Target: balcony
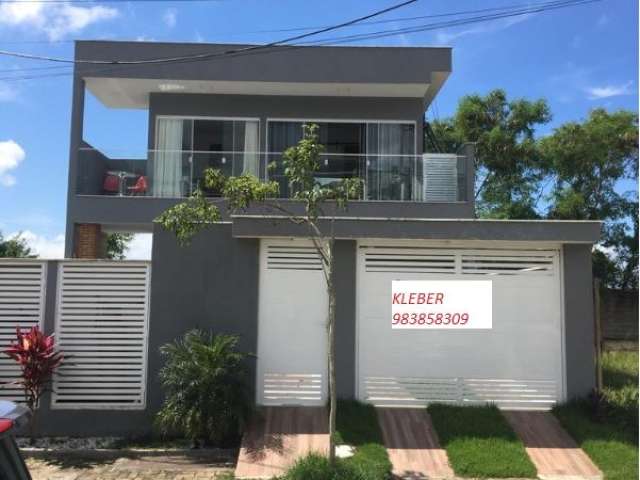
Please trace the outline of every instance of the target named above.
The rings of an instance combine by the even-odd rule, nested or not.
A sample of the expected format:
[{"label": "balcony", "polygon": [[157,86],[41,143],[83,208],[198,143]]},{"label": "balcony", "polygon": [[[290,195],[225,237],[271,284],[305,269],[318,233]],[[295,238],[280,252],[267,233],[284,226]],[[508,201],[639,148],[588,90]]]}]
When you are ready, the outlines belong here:
[{"label": "balcony", "polygon": [[[202,185],[203,173],[206,168],[218,169],[228,176],[250,173],[260,178],[274,180],[280,184],[280,198],[290,198],[289,186],[283,173],[282,153],[269,152],[170,150],[151,150],[142,155],[107,156],[95,148],[85,147],[79,150],[76,195],[127,197],[181,198],[188,196]],[[361,200],[441,203],[446,202],[466,202],[471,158],[464,155],[448,154],[399,155],[326,153],[320,156],[320,169],[316,175],[317,182],[322,185],[334,184],[345,178],[362,178],[363,184]],[[219,196],[219,192],[204,190],[205,194],[212,197]],[[276,166],[267,173],[265,166],[272,163]]]}]

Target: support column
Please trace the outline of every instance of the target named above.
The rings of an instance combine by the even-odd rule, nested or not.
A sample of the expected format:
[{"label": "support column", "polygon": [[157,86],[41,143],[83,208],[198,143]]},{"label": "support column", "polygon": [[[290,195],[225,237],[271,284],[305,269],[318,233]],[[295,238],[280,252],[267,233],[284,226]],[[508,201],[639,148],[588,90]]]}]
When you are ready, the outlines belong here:
[{"label": "support column", "polygon": [[74,257],[82,259],[93,259],[102,258],[104,255],[104,245],[103,236],[100,224],[76,224],[75,226]]}]

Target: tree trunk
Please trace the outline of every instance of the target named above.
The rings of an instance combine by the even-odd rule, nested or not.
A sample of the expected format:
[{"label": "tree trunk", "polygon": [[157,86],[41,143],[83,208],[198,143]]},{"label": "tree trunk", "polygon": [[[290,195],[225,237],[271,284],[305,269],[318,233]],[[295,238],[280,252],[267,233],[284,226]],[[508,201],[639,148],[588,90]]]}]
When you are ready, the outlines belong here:
[{"label": "tree trunk", "polygon": [[329,403],[329,461],[332,466],[335,462],[335,444],[336,422],[337,397],[336,386],[335,361],[335,308],[336,306],[335,293],[333,285],[333,269],[331,268],[329,275],[330,281],[328,285],[328,291],[329,303],[327,328],[328,338],[328,357]]}]

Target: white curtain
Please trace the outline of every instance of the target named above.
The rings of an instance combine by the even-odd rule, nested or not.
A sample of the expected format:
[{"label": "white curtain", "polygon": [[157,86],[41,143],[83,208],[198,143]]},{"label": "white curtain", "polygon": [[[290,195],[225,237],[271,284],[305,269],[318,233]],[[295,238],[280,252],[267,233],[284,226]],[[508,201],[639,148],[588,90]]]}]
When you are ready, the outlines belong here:
[{"label": "white curtain", "polygon": [[254,121],[247,121],[245,124],[244,147],[243,169],[243,173],[250,174],[258,178],[260,177],[258,146],[258,137],[259,123]]},{"label": "white curtain", "polygon": [[182,182],[182,159],[183,119],[162,118],[158,120],[156,136],[156,149],[154,153],[152,187],[153,195],[160,197],[178,197],[182,196],[181,186]]},{"label": "white curtain", "polygon": [[394,156],[402,152],[402,126],[399,124],[379,123],[378,148],[378,152],[380,155],[378,163],[379,167],[379,200],[401,200],[404,195],[404,186],[399,177],[399,172],[402,161],[402,157]]}]

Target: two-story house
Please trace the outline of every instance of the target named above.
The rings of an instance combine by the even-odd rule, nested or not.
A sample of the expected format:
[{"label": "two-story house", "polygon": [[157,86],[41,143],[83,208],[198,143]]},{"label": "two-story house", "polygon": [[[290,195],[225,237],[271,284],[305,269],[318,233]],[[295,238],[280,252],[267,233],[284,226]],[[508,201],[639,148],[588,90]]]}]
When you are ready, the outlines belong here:
[{"label": "two-story house", "polygon": [[[281,170],[267,171],[267,163],[280,161],[283,150],[299,142],[304,122],[318,123],[320,138],[326,148],[317,181],[325,185],[351,176],[363,179],[363,197],[335,214],[336,250],[338,395],[381,405],[419,405],[431,401],[493,402],[510,408],[543,408],[589,392],[594,385],[591,271],[591,247],[599,238],[599,222],[486,220],[474,218],[474,145],[455,152],[425,152],[424,140],[425,112],[453,70],[451,48],[391,47],[280,47],[237,53],[238,45],[77,41],[75,58],[106,64],[76,63],[74,74],[67,221],[66,257],[99,258],[104,231],[153,232],[146,403],[133,409],[85,413],[101,432],[121,433],[146,430],[161,397],[156,374],[163,363],[157,348],[194,327],[241,335],[243,348],[256,354],[253,378],[256,402],[261,405],[323,405],[327,397],[325,319],[327,298],[318,259],[302,230],[268,209],[256,207],[237,215],[225,214],[222,221],[196,236],[189,247],[178,247],[173,236],[154,225],[153,218],[195,191],[205,168],[216,167],[228,174],[250,173],[262,179],[278,179],[285,202],[289,192]],[[482,329],[398,330],[391,326],[391,282],[400,280],[491,281],[491,327]],[[86,90],[109,109],[145,109],[148,113],[148,153],[138,159],[109,157],[82,140]],[[59,410],[49,419],[60,430],[78,433]],[[112,125],[113,141],[117,147],[119,125]],[[210,198],[226,213],[222,198]],[[115,59],[131,63],[108,64]]]}]

